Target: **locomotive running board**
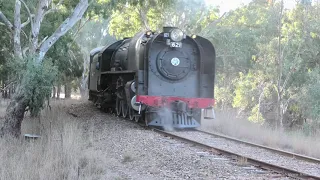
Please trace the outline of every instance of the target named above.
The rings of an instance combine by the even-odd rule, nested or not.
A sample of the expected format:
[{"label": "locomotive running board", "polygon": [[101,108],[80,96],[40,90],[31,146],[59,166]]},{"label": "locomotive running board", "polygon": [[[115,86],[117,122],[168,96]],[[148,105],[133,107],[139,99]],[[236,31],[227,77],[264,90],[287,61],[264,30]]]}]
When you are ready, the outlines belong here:
[{"label": "locomotive running board", "polygon": [[148,126],[155,126],[164,127],[165,129],[172,128],[180,129],[191,128],[195,128],[200,127],[200,123],[198,122],[193,118],[182,113],[182,114],[173,113],[172,116],[173,117],[164,116],[160,116],[158,115],[148,123]]}]

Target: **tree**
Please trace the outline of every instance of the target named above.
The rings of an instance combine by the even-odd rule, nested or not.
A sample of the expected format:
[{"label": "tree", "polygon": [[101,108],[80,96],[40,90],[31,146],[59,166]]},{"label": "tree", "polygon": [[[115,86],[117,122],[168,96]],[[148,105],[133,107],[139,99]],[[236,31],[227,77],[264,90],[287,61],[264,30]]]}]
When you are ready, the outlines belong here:
[{"label": "tree", "polygon": [[[1,20],[13,34],[14,48],[14,52],[15,58],[22,60],[23,58],[23,54],[21,44],[21,29],[28,24],[31,26],[28,50],[28,56],[27,71],[16,90],[16,93],[9,105],[6,112],[5,121],[0,131],[0,135],[11,135],[16,137],[20,136],[21,126],[25,111],[27,107],[32,108],[34,114],[39,113],[39,107],[42,107],[44,99],[46,98],[47,94],[39,98],[37,102],[33,102],[34,98],[31,97],[36,94],[36,91],[43,86],[45,87],[51,84],[51,77],[45,77],[45,71],[46,63],[43,63],[44,58],[49,49],[65,34],[79,21],[88,8],[88,0],[80,0],[74,9],[73,13],[59,26],[53,34],[39,42],[39,34],[43,20],[47,14],[57,11],[62,2],[62,1],[57,2],[50,0],[39,0],[34,14],[33,15],[26,3],[22,0],[15,0],[14,23],[12,24],[4,14],[0,10],[0,18]],[[21,23],[21,5],[22,3],[29,16],[29,20],[25,23]],[[34,76],[35,70],[39,70],[38,73],[44,77]],[[31,85],[33,79],[39,81]],[[31,90],[32,94],[29,94]]]}]

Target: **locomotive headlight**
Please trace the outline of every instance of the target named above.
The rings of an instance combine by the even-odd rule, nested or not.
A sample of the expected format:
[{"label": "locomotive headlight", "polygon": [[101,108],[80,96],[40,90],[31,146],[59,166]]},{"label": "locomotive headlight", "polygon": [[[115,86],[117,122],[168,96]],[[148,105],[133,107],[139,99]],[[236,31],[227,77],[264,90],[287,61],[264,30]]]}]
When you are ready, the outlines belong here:
[{"label": "locomotive headlight", "polygon": [[174,41],[178,42],[182,40],[184,36],[183,32],[179,29],[176,29],[172,30],[170,34],[170,38]]}]

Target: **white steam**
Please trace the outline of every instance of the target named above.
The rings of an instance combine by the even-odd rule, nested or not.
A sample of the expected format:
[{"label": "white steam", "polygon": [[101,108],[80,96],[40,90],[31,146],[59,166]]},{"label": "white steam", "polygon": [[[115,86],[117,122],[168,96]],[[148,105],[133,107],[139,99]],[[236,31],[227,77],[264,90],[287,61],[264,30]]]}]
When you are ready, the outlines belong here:
[{"label": "white steam", "polygon": [[163,124],[163,127],[165,131],[174,131],[173,125],[172,110],[168,107],[163,107],[157,111],[157,115],[160,117]]}]

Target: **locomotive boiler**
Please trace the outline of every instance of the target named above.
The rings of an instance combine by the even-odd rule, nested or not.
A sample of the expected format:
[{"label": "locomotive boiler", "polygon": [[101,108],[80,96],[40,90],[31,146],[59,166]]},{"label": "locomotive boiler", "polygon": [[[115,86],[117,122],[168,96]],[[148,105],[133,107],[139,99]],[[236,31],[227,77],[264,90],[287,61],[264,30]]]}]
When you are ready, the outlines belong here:
[{"label": "locomotive boiler", "polygon": [[160,126],[164,127],[169,126],[175,128],[194,128],[200,126],[201,122],[201,110],[212,110],[215,102],[214,97],[215,63],[215,49],[211,42],[203,37],[194,35],[190,36],[186,34],[178,28],[172,27],[164,27],[162,32],[158,33],[150,31],[143,31],[130,38],[125,38],[105,47],[99,47],[92,50],[90,54],[90,68],[88,85],[89,89],[89,100],[94,102],[96,106],[104,110],[110,110],[116,113],[117,116],[127,117],[131,120],[140,121],[144,122],[148,126]]}]

